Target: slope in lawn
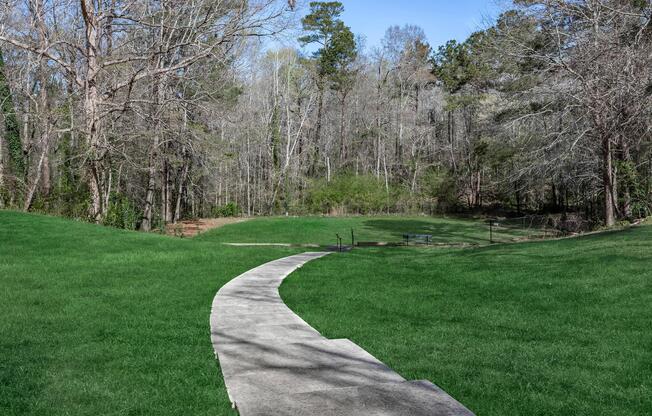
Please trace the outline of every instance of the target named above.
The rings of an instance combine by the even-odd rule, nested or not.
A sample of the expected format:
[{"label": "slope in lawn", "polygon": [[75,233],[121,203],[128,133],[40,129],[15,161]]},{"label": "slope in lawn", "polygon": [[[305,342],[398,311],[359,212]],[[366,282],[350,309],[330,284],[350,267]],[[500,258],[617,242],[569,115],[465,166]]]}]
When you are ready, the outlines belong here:
[{"label": "slope in lawn", "polygon": [[233,249],[215,244],[121,231],[53,218],[0,211],[0,383],[0,414],[69,415],[143,414],[152,415],[215,415],[232,413],[210,343],[209,320],[211,301],[219,287],[238,274],[267,261],[295,253],[286,249]]},{"label": "slope in lawn", "polygon": [[[208,232],[198,237],[199,239],[225,243],[276,243],[332,245],[336,244],[336,233],[341,236],[345,244],[351,244],[351,230],[353,229],[356,241],[379,242],[402,242],[404,233],[433,234],[433,242],[451,244],[462,243],[485,244],[489,242],[489,226],[483,221],[452,218],[434,217],[275,217],[273,218],[259,218],[243,223],[228,225]],[[510,241],[517,238],[540,234],[540,230],[518,227],[498,228],[493,238],[497,241]]]},{"label": "slope in lawn", "polygon": [[652,415],[652,230],[651,226],[556,242],[532,243],[461,250],[357,250],[350,254],[337,255],[306,265],[280,288],[284,299],[297,313],[330,338],[350,338],[409,379],[430,379],[480,415]]}]

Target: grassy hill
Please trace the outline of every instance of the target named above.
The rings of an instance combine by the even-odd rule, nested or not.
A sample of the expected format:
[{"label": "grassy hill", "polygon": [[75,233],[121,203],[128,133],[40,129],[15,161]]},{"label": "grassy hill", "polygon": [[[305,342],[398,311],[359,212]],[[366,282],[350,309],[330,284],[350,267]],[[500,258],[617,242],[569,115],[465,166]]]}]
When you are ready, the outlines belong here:
[{"label": "grassy hill", "polygon": [[287,249],[234,249],[210,243],[123,231],[54,218],[0,211],[0,387],[0,415],[71,415],[221,415],[232,414],[210,341],[209,316],[212,298],[222,285],[237,275],[264,262],[294,253]]},{"label": "grassy hill", "polygon": [[652,226],[565,240],[456,250],[360,249],[345,255],[334,255],[301,268],[281,288],[282,295],[291,308],[328,337],[350,338],[409,379],[431,379],[479,415],[652,415]]}]

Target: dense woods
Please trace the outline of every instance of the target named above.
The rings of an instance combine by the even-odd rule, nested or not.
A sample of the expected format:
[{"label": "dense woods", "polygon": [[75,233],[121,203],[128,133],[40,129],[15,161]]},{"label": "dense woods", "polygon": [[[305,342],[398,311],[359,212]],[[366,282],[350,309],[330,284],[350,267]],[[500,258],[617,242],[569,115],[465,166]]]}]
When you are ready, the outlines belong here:
[{"label": "dense woods", "polygon": [[[607,224],[651,215],[652,203],[652,6],[649,0],[518,0],[491,25],[463,41],[431,46],[422,29],[410,25],[389,27],[380,46],[370,47],[342,21],[343,5],[337,2],[312,2],[305,7],[281,0],[194,0],[190,1],[106,0],[4,0],[0,10],[0,207],[53,213],[126,228],[150,230],[183,218],[234,215],[392,213],[421,213],[504,210],[516,213],[550,212],[576,216],[589,224]],[[299,32],[294,42],[280,42]]]}]

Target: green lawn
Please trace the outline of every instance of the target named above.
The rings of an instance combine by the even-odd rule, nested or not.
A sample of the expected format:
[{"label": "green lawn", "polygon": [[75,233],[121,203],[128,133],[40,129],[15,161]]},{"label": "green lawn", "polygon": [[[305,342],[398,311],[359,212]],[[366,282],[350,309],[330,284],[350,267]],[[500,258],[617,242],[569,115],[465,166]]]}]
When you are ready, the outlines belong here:
[{"label": "green lawn", "polygon": [[[338,254],[307,264],[282,287],[282,295],[297,312],[330,338],[351,338],[409,379],[432,379],[479,415],[649,415],[652,409],[652,226],[624,231],[567,240],[464,249],[360,248],[349,254]],[[481,223],[457,219],[397,218],[279,218],[254,220],[207,233],[196,239],[182,239],[117,230],[54,218],[0,211],[0,415],[232,415],[210,342],[209,319],[211,300],[221,285],[241,273],[270,260],[303,251],[299,249],[265,247],[239,248],[224,246],[220,242],[278,242],[331,244],[330,235],[354,227],[360,239],[395,241],[405,232],[432,232],[440,241],[486,243],[486,228]]]},{"label": "green lawn", "polygon": [[[489,244],[489,227],[483,220],[451,218],[413,217],[387,217],[286,217],[260,218],[241,223],[229,225],[203,234],[197,239],[231,243],[279,243],[335,245],[337,233],[343,238],[344,244],[351,244],[351,229],[353,229],[356,241],[379,242],[402,242],[404,233],[432,234],[435,243],[458,243]],[[515,227],[497,227],[493,240],[505,242],[531,235],[539,235],[541,230],[524,228],[519,225]]]},{"label": "green lawn", "polygon": [[647,227],[574,239],[468,249],[415,250],[403,249],[359,249],[349,254],[336,254],[304,266],[282,286],[281,292],[288,305],[329,338],[351,338],[408,379],[429,379],[442,387],[480,416],[529,415],[652,415],[652,227]]},{"label": "green lawn", "polygon": [[216,244],[122,231],[53,218],[0,211],[0,415],[223,415],[232,414],[210,341],[209,318],[212,299],[220,286],[240,273],[270,260],[295,253],[288,249],[235,249]]}]

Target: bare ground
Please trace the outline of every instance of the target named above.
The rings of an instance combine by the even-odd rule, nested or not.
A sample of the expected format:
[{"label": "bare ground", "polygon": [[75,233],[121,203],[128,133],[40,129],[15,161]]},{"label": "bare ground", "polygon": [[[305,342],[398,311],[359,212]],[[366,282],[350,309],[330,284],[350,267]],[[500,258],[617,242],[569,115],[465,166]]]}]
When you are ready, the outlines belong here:
[{"label": "bare ground", "polygon": [[175,224],[168,224],[166,227],[166,235],[176,236],[184,238],[189,238],[194,237],[209,230],[231,224],[243,222],[249,220],[249,218],[214,218],[210,219],[204,219],[181,221]]}]

